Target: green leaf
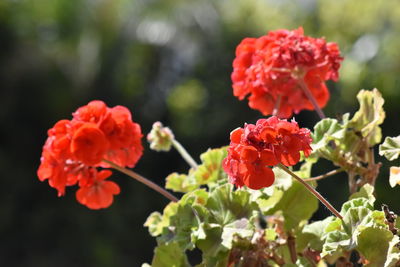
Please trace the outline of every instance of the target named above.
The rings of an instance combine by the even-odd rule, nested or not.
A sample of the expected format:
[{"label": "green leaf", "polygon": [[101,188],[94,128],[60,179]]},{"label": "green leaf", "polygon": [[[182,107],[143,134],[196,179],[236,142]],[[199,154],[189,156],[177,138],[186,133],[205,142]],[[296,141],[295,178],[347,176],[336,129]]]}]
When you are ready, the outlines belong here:
[{"label": "green leaf", "polygon": [[166,177],[166,185],[165,187],[174,191],[175,192],[179,192],[186,193],[198,188],[198,184],[192,174],[187,175],[183,174],[179,174],[175,172]]},{"label": "green leaf", "polygon": [[392,267],[399,266],[400,262],[400,251],[399,246],[400,242],[399,238],[400,237],[395,235],[389,243],[388,251],[385,264],[384,263],[384,267]]},{"label": "green leaf", "polygon": [[313,142],[312,147],[314,152],[328,159],[332,157],[333,149],[329,144],[332,140],[336,139],[340,139],[344,137],[345,132],[343,126],[335,119],[327,118],[318,122],[314,127],[314,131],[312,135]]},{"label": "green leaf", "polygon": [[373,209],[373,207],[370,203],[368,199],[363,197],[358,197],[360,198],[355,198],[350,200],[346,202],[342,205],[341,213],[344,217],[348,211],[352,208],[363,207],[367,208],[372,211]]},{"label": "green leaf", "polygon": [[148,227],[149,231],[152,236],[157,236],[163,233],[164,228],[168,227],[170,223],[170,217],[177,213],[177,209],[179,204],[177,203],[171,202],[165,207],[162,215],[158,212],[154,212],[149,216],[144,224],[144,226]]},{"label": "green leaf", "polygon": [[[305,158],[305,161],[301,166],[299,170],[295,172],[300,178],[309,178],[311,177],[311,173],[312,167],[318,160],[316,153],[314,153],[309,156],[310,157]],[[280,168],[276,168],[282,171],[283,172]],[[289,175],[285,172],[289,177],[291,176]]]},{"label": "green leaf", "polygon": [[203,267],[212,266],[227,266],[229,255],[229,251],[226,247],[221,245],[222,243],[222,227],[219,225],[214,223],[208,224],[208,223],[201,226],[204,232],[204,238],[199,238],[196,242],[197,247],[202,251],[203,261],[199,266],[205,266]]},{"label": "green leaf", "polygon": [[325,230],[330,223],[336,218],[332,216],[329,216],[323,220],[314,222],[303,227],[302,232],[303,234],[307,234],[308,238],[307,242],[308,246],[315,250],[320,251],[321,251],[323,246],[324,240],[324,236],[326,232]]},{"label": "green leaf", "polygon": [[326,240],[323,246],[323,251],[322,249],[321,257],[324,257],[328,255],[332,255],[336,252],[343,250],[347,250],[351,249],[351,242],[350,237],[347,233],[337,230],[333,230],[335,231],[329,232],[326,236]]},{"label": "green leaf", "polygon": [[250,222],[247,218],[243,218],[238,220],[237,220],[227,225],[223,228],[222,237],[221,235],[222,241],[222,245],[229,249],[231,249],[234,238],[236,236],[243,238],[250,238],[253,236],[255,227],[254,222]]},{"label": "green leaf", "polygon": [[367,227],[361,231],[357,236],[357,250],[368,260],[369,264],[365,265],[370,267],[374,266],[379,267],[384,265],[388,253],[389,245],[389,241],[391,241],[394,235],[388,229],[377,227]]},{"label": "green leaf", "polygon": [[349,199],[353,199],[361,197],[368,199],[370,204],[372,205],[375,201],[374,192],[374,188],[373,186],[369,184],[365,184],[362,188],[360,188],[359,192],[353,193],[350,197]]},{"label": "green leaf", "polygon": [[203,185],[214,186],[219,182],[223,180],[227,181],[227,176],[223,170],[222,165],[222,160],[226,157],[227,153],[226,148],[224,147],[217,149],[210,149],[206,152],[200,155],[203,164],[200,164],[196,170],[190,168],[188,175],[184,174],[173,173],[169,175],[166,179],[166,188],[178,192],[186,193],[196,189]]},{"label": "green leaf", "polygon": [[185,267],[190,266],[190,265],[184,252],[177,243],[173,242],[171,242],[171,243],[159,245],[155,250],[153,260],[151,266],[154,267]]},{"label": "green leaf", "polygon": [[260,210],[265,214],[269,213],[270,210],[273,209],[282,198],[285,192],[276,188],[275,188],[272,195],[270,196],[263,194],[265,195],[260,195],[260,196],[256,198],[256,201],[259,206]]},{"label": "green leaf", "polygon": [[398,137],[386,137],[384,141],[379,147],[379,155],[384,156],[390,161],[392,161],[398,158],[400,154],[400,136],[396,136]]},{"label": "green leaf", "polygon": [[210,213],[210,222],[220,224],[218,225],[224,226],[237,220],[243,218],[250,218],[254,210],[258,210],[258,206],[255,202],[251,201],[249,192],[244,190],[239,190],[233,191],[233,184],[227,184],[216,187],[211,193],[208,200],[206,206]]},{"label": "green leaf", "polygon": [[226,147],[215,149],[210,149],[204,153],[200,155],[202,163],[197,169],[194,173],[196,180],[199,185],[207,184],[208,185],[214,182],[219,179],[226,179],[226,175],[222,167],[222,163],[223,159],[227,156],[227,152]]},{"label": "green leaf", "polygon": [[383,109],[384,100],[381,94],[377,89],[373,89],[372,91],[362,90],[358,93],[357,98],[360,104],[360,108],[355,114],[349,123],[349,127],[353,128],[357,131],[361,132],[362,136],[367,139],[367,142],[371,147],[376,144],[380,143],[382,135],[381,130],[379,126],[383,122],[385,117],[385,113]]},{"label": "green leaf", "polygon": [[285,191],[292,185],[293,177],[292,179],[291,175],[284,171],[280,168],[279,167],[275,167],[271,170],[273,170],[275,176],[275,180],[273,186],[270,188],[275,188],[282,189]]},{"label": "green leaf", "polygon": [[285,219],[284,226],[286,230],[291,230],[297,227],[301,221],[310,219],[313,214],[318,208],[318,200],[301,184],[296,181],[294,181],[291,187],[286,191],[284,191],[282,196],[277,204],[272,209],[267,212],[268,214],[272,214],[278,211],[282,211],[282,213]]}]

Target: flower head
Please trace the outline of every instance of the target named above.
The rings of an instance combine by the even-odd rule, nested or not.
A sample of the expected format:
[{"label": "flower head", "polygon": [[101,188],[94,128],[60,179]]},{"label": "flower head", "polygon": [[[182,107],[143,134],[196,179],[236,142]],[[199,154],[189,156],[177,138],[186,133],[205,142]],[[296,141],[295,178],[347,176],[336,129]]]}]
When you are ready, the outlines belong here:
[{"label": "flower head", "polygon": [[93,101],[75,111],[72,120],[62,120],[58,122],[48,132],[48,137],[43,148],[40,166],[37,173],[40,181],[49,180],[49,185],[57,190],[59,196],[65,195],[65,187],[78,184],[80,188],[77,193],[78,201],[92,209],[96,209],[108,207],[112,203],[114,195],[119,193],[119,187],[113,182],[104,180],[111,175],[111,171],[98,170],[99,167],[107,168],[109,164],[103,163],[105,159],[113,162],[122,167],[133,167],[142,155],[143,148],[141,144],[142,133],[139,125],[133,122],[129,110],[124,107],[118,106],[111,108],[107,107],[103,101]]},{"label": "flower head", "polygon": [[234,95],[242,100],[249,94],[249,107],[258,110],[265,115],[270,115],[276,107],[278,109],[277,116],[283,118],[289,118],[293,113],[297,113],[304,109],[313,110],[313,106],[301,89],[303,81],[309,89],[320,107],[324,107],[329,99],[329,92],[325,84],[326,80],[338,81],[338,70],[343,59],[336,43],[328,43],[322,38],[312,38],[303,34],[303,29],[301,28],[292,31],[286,30],[271,31],[267,35],[256,38],[246,38],[236,47],[236,57],[233,62],[233,72],[231,76],[233,84]]},{"label": "flower head", "polygon": [[274,174],[270,167],[281,163],[287,166],[295,165],[300,159],[300,150],[307,156],[311,153],[311,143],[310,130],[303,128],[299,128],[298,124],[294,121],[289,122],[285,120],[281,120],[274,116],[267,119],[260,119],[255,124],[247,124],[242,128],[238,128],[231,132],[230,139],[230,145],[228,151],[228,155],[223,162],[223,168],[228,175],[231,182],[240,187],[244,185],[252,189],[259,189],[273,185],[274,179]]}]

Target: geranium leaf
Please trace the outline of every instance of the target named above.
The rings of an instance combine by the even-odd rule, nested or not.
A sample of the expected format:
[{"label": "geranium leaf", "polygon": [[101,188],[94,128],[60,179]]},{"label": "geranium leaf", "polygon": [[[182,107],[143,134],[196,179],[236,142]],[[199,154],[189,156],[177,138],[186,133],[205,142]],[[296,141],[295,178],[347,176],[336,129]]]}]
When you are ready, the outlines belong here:
[{"label": "geranium leaf", "polygon": [[193,175],[189,174],[189,175],[184,174],[172,173],[166,177],[166,184],[165,188],[173,190],[175,192],[187,193],[199,187],[196,181],[193,176]]},{"label": "geranium leaf", "polygon": [[360,108],[349,122],[349,126],[360,132],[364,138],[366,138],[369,145],[371,147],[376,144],[380,143],[382,135],[381,134],[381,130],[379,126],[383,122],[385,117],[385,113],[383,109],[384,100],[381,94],[377,89],[373,89],[372,91],[362,90],[358,93],[357,98],[360,104]]},{"label": "geranium leaf", "polygon": [[298,226],[300,221],[307,220],[311,217],[314,212],[318,209],[318,201],[304,186],[297,182],[293,182],[292,186],[288,190],[284,192],[278,203],[272,209],[267,212],[268,214],[272,214],[277,211],[281,211],[285,219],[284,226],[286,230],[290,230],[295,228]]},{"label": "geranium leaf", "polygon": [[388,251],[385,264],[384,263],[384,267],[394,267],[399,265],[400,263],[400,252],[399,245],[400,243],[399,236],[395,235],[389,243]]},{"label": "geranium leaf", "polygon": [[188,261],[186,255],[179,245],[175,242],[171,242],[166,244],[161,244],[155,248],[155,250],[153,260],[151,266],[154,267],[187,267],[191,266]]},{"label": "geranium leaf", "polygon": [[218,224],[224,226],[239,219],[244,218],[249,218],[254,210],[258,210],[258,206],[255,202],[251,201],[249,192],[244,190],[239,190],[233,191],[233,184],[226,184],[217,187],[211,192],[208,200],[206,206],[210,213],[210,222]]},{"label": "geranium leaf", "polygon": [[400,136],[396,136],[398,137],[386,137],[384,141],[379,147],[379,153],[381,156],[385,156],[389,161],[392,161],[398,158],[400,154]]},{"label": "geranium leaf", "polygon": [[371,205],[375,202],[375,197],[373,193],[374,193],[374,187],[369,184],[365,184],[362,188],[360,188],[359,192],[353,193],[350,197],[349,199],[352,199],[362,197],[368,199]]},{"label": "geranium leaf", "polygon": [[386,260],[388,252],[389,246],[389,241],[393,239],[393,234],[387,229],[379,227],[367,227],[360,231],[357,237],[357,249],[365,258],[368,262],[367,266],[383,266]]},{"label": "geranium leaf", "polygon": [[305,234],[309,235],[309,239],[307,241],[308,245],[313,249],[319,251],[321,251],[323,246],[324,240],[325,230],[328,225],[336,218],[332,216],[330,216],[321,221],[317,221],[307,225],[306,224],[302,230],[302,233]]},{"label": "geranium leaf", "polygon": [[226,179],[226,175],[222,167],[222,161],[227,155],[227,151],[225,147],[221,148],[215,149],[210,149],[204,153],[200,155],[202,163],[197,169],[194,173],[196,180],[199,185],[207,184],[211,184],[219,179]]}]

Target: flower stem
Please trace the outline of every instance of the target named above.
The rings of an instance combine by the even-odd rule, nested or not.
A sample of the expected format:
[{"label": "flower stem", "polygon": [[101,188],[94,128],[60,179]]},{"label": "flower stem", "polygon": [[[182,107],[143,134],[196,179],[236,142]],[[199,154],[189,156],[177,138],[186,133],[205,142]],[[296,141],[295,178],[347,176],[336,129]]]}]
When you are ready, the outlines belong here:
[{"label": "flower stem", "polygon": [[297,255],[296,248],[295,237],[293,235],[289,234],[288,236],[287,243],[289,250],[292,263],[295,264],[297,260]]},{"label": "flower stem", "polygon": [[177,140],[173,139],[172,142],[172,144],[174,147],[180,154],[184,159],[193,169],[197,169],[198,165],[186,150]]},{"label": "flower stem", "polygon": [[304,79],[299,77],[298,82],[300,86],[303,91],[314,107],[315,110],[321,119],[323,119],[326,117],[322,110],[319,106],[316,100],[313,95],[308,88],[308,87],[304,81]]},{"label": "flower stem", "polygon": [[281,95],[278,95],[277,100],[276,100],[274,108],[272,114],[273,116],[277,116],[278,114],[281,103],[281,97],[282,99]]},{"label": "flower stem", "polygon": [[339,212],[319,193],[311,186],[302,179],[296,175],[296,174],[291,171],[285,166],[283,164],[279,163],[277,166],[297,180],[299,182],[305,186],[309,191],[323,203],[335,216],[341,219],[343,219],[343,218]]},{"label": "flower stem", "polygon": [[340,168],[338,169],[337,169],[330,171],[327,173],[314,177],[309,178],[307,179],[303,179],[303,181],[307,182],[311,181],[315,181],[323,179],[336,174],[341,172],[345,170],[342,169]]},{"label": "flower stem", "polygon": [[164,196],[170,200],[174,202],[178,202],[178,199],[170,193],[163,188],[159,186],[153,182],[135,172],[120,166],[108,160],[103,159],[103,163],[104,162],[108,164],[113,168],[123,173],[140,182],[146,185]]}]

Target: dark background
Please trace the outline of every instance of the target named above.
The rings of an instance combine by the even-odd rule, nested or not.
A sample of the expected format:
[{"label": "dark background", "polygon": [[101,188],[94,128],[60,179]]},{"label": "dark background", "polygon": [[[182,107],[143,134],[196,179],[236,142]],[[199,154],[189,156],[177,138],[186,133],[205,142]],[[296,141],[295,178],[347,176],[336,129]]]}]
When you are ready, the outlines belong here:
[{"label": "dark background", "polygon": [[[0,0],[0,218],[0,266],[139,266],[143,262],[151,262],[155,241],[142,225],[152,211],[161,211],[167,203],[166,199],[130,178],[116,173],[111,178],[121,186],[122,191],[110,208],[98,211],[89,210],[75,201],[75,188],[68,188],[66,197],[58,198],[55,190],[37,179],[36,172],[47,130],[58,120],[71,117],[72,111],[94,99],[104,100],[109,106],[124,105],[130,109],[136,122],[140,123],[146,135],[154,121],[159,120],[172,128],[178,140],[198,159],[198,155],[210,147],[227,145],[230,131],[246,122],[254,123],[261,115],[233,97],[230,78],[235,47],[245,37],[256,37],[274,29],[304,27],[306,34],[315,37],[325,36],[327,40],[337,42],[345,58],[340,73],[340,81],[335,84],[330,82],[331,99],[324,111],[332,117],[359,109],[355,96],[359,89],[377,88],[384,94],[387,118],[383,126],[383,135],[397,136],[400,132],[399,117],[400,105],[400,6],[397,0],[338,0],[334,1],[312,0],[291,1],[287,0],[165,0]],[[144,139],[145,153],[134,170],[164,186],[164,178],[172,171],[185,172],[189,168],[175,151],[160,154],[150,150]],[[380,157],[384,163],[377,187],[377,209],[381,203],[387,203],[394,212],[400,213],[399,188],[391,189],[388,183],[388,169],[391,163]],[[319,183],[319,190],[338,208],[347,199],[348,190],[346,177],[337,175]],[[304,111],[295,116],[301,126],[311,128],[318,120],[316,113]],[[315,176],[333,168],[329,163],[322,161],[312,170]],[[326,217],[329,213],[321,207],[314,219]]]}]

